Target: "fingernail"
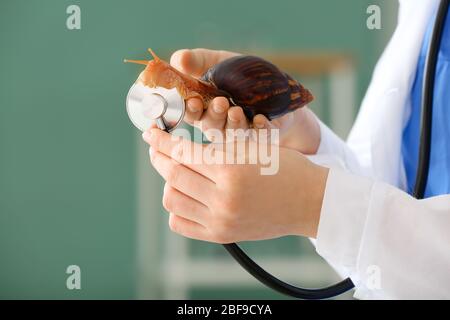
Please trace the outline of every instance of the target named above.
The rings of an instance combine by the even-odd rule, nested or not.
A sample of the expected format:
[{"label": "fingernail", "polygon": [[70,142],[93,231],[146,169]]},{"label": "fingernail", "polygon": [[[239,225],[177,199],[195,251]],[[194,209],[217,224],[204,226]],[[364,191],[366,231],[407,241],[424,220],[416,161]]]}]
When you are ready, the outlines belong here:
[{"label": "fingernail", "polygon": [[213,105],[213,110],[217,113],[223,113],[225,110],[225,108],[221,105],[217,103]]},{"label": "fingernail", "polygon": [[254,126],[259,129],[265,128],[264,127],[264,123],[260,122],[256,122],[255,124],[254,122]]},{"label": "fingernail", "polygon": [[197,106],[193,105],[188,103],[188,108],[190,112],[194,113],[198,111],[198,110]]},{"label": "fingernail", "polygon": [[238,122],[238,120],[234,118],[233,118],[230,116],[228,116],[228,120],[232,122]]},{"label": "fingernail", "polygon": [[150,143],[151,135],[152,135],[150,130],[150,132],[148,131],[144,131],[142,135],[143,140],[147,142],[148,143]]},{"label": "fingernail", "polygon": [[189,104],[188,102],[188,108],[190,112],[195,113],[199,111],[200,111],[200,110],[199,106],[194,104]]}]

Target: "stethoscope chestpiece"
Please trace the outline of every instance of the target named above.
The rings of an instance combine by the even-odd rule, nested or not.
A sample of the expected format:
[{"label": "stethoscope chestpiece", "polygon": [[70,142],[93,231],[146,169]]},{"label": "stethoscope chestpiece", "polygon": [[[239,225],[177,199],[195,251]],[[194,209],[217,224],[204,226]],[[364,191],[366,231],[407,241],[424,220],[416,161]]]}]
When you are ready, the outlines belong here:
[{"label": "stethoscope chestpiece", "polygon": [[128,115],[131,121],[139,130],[144,131],[148,129],[155,123],[161,129],[171,133],[181,122],[184,116],[185,110],[185,104],[184,100],[175,88],[171,89],[166,89],[162,87],[151,88],[139,83],[135,83],[129,90],[126,100],[126,107]]}]

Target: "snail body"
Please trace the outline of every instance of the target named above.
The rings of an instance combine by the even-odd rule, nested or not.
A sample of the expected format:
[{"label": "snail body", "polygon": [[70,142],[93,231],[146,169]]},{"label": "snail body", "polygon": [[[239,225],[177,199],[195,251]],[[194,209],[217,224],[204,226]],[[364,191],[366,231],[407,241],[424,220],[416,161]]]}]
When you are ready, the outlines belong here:
[{"label": "snail body", "polygon": [[149,87],[163,87],[167,89],[176,88],[180,95],[185,99],[196,97],[201,98],[206,109],[210,101],[216,97],[221,96],[228,98],[231,104],[242,107],[246,116],[250,121],[256,114],[262,114],[269,119],[273,119],[302,107],[313,100],[312,94],[299,83],[288,75],[280,70],[273,64],[259,57],[253,56],[238,56],[227,59],[209,69],[200,80],[188,75],[184,74],[174,68],[169,64],[158,57],[149,49],[154,58],[150,61],[134,60],[125,60],[129,62],[142,64],[147,66],[138,79],[138,81]]}]

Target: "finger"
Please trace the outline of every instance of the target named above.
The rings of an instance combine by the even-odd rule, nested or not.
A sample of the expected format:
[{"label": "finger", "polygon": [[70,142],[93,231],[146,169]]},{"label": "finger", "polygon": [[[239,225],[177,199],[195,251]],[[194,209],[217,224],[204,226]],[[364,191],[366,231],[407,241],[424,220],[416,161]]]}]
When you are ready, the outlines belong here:
[{"label": "finger", "polygon": [[234,106],[229,109],[227,118],[226,129],[230,129],[232,131],[227,133],[232,133],[235,135],[240,134],[240,131],[236,131],[239,129],[246,130],[248,129],[248,122],[242,108],[237,106]]},{"label": "finger", "polygon": [[214,181],[215,173],[215,167],[211,165],[206,165],[202,163],[202,156],[204,152],[205,146],[200,144],[189,141],[180,137],[176,137],[168,133],[158,129],[151,129],[143,133],[143,138],[151,147],[155,151],[161,152],[170,158],[192,170],[206,177],[212,181]]},{"label": "finger", "polygon": [[203,114],[204,109],[202,100],[199,98],[191,98],[186,101],[186,112],[184,118],[184,119],[187,123],[192,124],[196,121],[199,121]]},{"label": "finger", "polygon": [[197,223],[184,218],[173,213],[170,213],[169,218],[169,226],[172,231],[183,236],[194,239],[199,240],[208,241],[208,234],[207,229],[203,226]]},{"label": "finger", "polygon": [[223,97],[217,97],[212,100],[210,104],[204,113],[203,117],[201,118],[201,122],[197,126],[203,131],[205,135],[209,140],[213,142],[211,138],[217,134],[212,132],[208,133],[209,130],[214,129],[218,130],[222,133],[226,123],[227,119],[227,113],[230,106],[227,98]]},{"label": "finger", "polygon": [[196,77],[201,77],[209,68],[218,63],[224,60],[234,56],[239,55],[237,53],[226,51],[211,50],[207,49],[200,48],[196,49],[185,49],[179,50],[172,54],[170,61],[170,64],[179,70],[185,73],[192,75]]},{"label": "finger", "polygon": [[203,204],[188,196],[183,193],[172,187],[167,183],[166,183],[164,187],[163,204],[164,208],[169,212],[175,213],[177,215],[200,224],[204,225],[209,214],[209,209]]},{"label": "finger", "polygon": [[223,97],[215,97],[211,102],[206,111],[205,116],[209,120],[213,121],[217,121],[220,123],[225,124],[225,121],[227,117],[227,113],[230,106],[227,98]]},{"label": "finger", "polygon": [[[270,135],[270,130],[275,129],[276,129],[276,126],[271,122],[265,116],[261,114],[259,114],[254,117],[252,122],[254,127],[255,131],[252,131],[252,136],[253,140],[263,142],[263,141],[267,141]],[[260,141],[260,139],[264,140]]]},{"label": "finger", "polygon": [[257,129],[269,129],[274,127],[270,122],[264,115],[260,114],[257,114],[253,119],[253,124],[256,130]]},{"label": "finger", "polygon": [[209,202],[208,200],[215,188],[215,184],[211,181],[200,174],[175,161],[159,151],[151,150],[150,156],[152,164],[156,170],[170,186],[207,206]]}]

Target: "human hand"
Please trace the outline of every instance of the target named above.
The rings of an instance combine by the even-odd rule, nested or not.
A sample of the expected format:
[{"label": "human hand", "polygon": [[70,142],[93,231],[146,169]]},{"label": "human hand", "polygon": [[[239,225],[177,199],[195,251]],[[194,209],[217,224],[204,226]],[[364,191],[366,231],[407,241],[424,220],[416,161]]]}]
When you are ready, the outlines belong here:
[{"label": "human hand", "polygon": [[[166,181],[164,189],[163,206],[170,212],[169,225],[172,231],[187,237],[211,242],[224,243],[266,239],[289,235],[316,236],[324,191],[328,173],[328,169],[314,164],[298,152],[285,148],[279,148],[279,171],[272,175],[261,175],[262,163],[249,164],[248,155],[240,154],[238,150],[249,150],[249,148],[226,148],[217,144],[201,145],[179,138],[157,129],[151,129],[143,134],[143,138],[151,147],[151,161],[154,167]],[[247,164],[210,164],[194,162],[193,150],[200,150],[204,154],[214,154],[216,159],[230,159],[225,153],[233,152],[231,159],[241,158]],[[255,141],[233,142],[255,144]]]},{"label": "human hand", "polygon": [[[278,143],[280,146],[296,150],[306,154],[315,154],[320,142],[320,130],[315,117],[306,106],[271,121],[261,114],[255,116],[252,120],[253,127],[257,130],[262,129],[266,129],[270,134],[270,130],[279,130],[279,141],[273,143]],[[198,98],[191,98],[186,101],[186,108],[185,121],[190,124],[196,126],[204,132],[207,139],[212,140],[209,134],[209,129],[217,129],[223,132],[227,129],[249,129],[249,122],[240,106],[230,106],[228,100],[224,97],[218,97],[213,99],[210,105],[205,110],[202,100]],[[208,69],[226,59],[240,54],[234,52],[203,49],[184,49],[174,52],[170,60],[171,65],[182,72],[189,74],[195,77],[201,77]]]}]

